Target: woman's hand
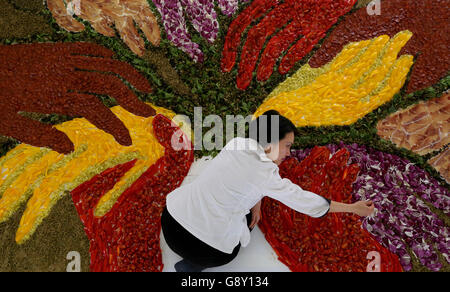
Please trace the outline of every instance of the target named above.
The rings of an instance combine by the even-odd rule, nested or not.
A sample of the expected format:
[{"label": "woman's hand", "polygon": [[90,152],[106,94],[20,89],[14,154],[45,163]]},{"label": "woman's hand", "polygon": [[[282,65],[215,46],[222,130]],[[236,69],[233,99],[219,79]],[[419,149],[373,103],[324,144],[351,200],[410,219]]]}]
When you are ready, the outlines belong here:
[{"label": "woman's hand", "polygon": [[251,209],[252,215],[252,220],[250,226],[250,228],[254,228],[261,218],[261,201],[260,201]]},{"label": "woman's hand", "polygon": [[349,213],[353,213],[359,216],[364,217],[370,216],[373,214],[374,210],[374,205],[372,201],[359,201],[355,203],[351,204],[342,203],[334,201],[332,201],[330,206],[330,210],[329,213],[336,213],[340,212]]},{"label": "woman's hand", "polygon": [[359,201],[351,205],[353,213],[362,217],[365,217],[370,216],[373,214],[374,210],[374,205],[372,201]]}]

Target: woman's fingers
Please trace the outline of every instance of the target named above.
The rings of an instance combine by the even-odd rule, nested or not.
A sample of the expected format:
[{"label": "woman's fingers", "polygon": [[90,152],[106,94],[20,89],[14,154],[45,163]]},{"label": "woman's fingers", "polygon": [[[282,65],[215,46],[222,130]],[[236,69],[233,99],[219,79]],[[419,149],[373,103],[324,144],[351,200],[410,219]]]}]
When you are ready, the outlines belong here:
[{"label": "woman's fingers", "polygon": [[264,82],[268,80],[272,74],[277,61],[284,51],[286,51],[299,36],[300,35],[304,34],[302,23],[294,21],[289,24],[281,31],[270,39],[262,55],[261,56],[261,60],[257,70],[257,77],[258,81]]}]

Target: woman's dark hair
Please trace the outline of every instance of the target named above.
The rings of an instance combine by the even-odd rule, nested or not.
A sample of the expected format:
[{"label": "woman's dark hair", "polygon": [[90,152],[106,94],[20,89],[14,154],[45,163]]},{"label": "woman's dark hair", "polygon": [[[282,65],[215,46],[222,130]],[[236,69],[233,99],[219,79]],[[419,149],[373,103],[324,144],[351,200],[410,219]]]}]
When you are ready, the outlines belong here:
[{"label": "woman's dark hair", "polygon": [[261,146],[265,147],[271,143],[275,143],[285,138],[286,135],[291,132],[297,135],[297,130],[295,125],[287,118],[283,116],[277,111],[273,110],[269,110],[264,113],[254,120],[250,122],[249,129],[249,137],[257,141]]}]

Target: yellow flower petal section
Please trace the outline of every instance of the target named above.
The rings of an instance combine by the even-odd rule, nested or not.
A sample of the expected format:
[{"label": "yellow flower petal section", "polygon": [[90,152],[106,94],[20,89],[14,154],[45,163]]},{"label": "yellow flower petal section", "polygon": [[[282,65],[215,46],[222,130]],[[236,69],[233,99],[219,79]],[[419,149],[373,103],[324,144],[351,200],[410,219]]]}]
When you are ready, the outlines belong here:
[{"label": "yellow flower petal section", "polygon": [[333,61],[321,68],[313,69],[308,65],[303,66],[295,75],[288,79],[275,89],[257,110],[253,118],[257,117],[269,109],[275,109],[288,118],[298,127],[305,126],[347,125],[355,122],[378,107],[392,99],[395,93],[399,91],[405,82],[408,73],[413,63],[413,56],[405,55],[397,58],[400,51],[413,35],[410,31],[403,31],[390,38],[386,34],[371,40],[362,41],[348,44]]},{"label": "yellow flower petal section", "polygon": [[[125,125],[128,129],[133,142],[132,146],[123,146],[117,143],[113,136],[97,128],[85,119],[75,119],[54,127],[66,134],[74,144],[76,150],[68,155],[63,155],[49,149],[21,144],[6,154],[0,161],[0,222],[5,221],[28,199],[27,205],[16,234],[16,241],[20,244],[26,241],[30,237],[58,200],[75,188],[108,168],[133,160],[138,159],[135,165],[117,183],[114,187],[102,197],[95,211],[98,216],[106,214],[125,190],[164,154],[164,149],[159,143],[154,135],[152,122],[154,117],[145,118],[131,114],[119,106],[110,109]],[[159,113],[171,119],[176,115],[171,111],[149,104]]]}]

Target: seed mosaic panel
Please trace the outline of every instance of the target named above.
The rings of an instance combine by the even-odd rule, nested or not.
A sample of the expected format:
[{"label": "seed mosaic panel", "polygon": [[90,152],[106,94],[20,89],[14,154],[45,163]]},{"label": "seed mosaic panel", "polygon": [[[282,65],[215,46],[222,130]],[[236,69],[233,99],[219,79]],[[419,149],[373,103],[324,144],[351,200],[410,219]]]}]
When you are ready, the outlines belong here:
[{"label": "seed mosaic panel", "polygon": [[379,251],[382,271],[449,271],[449,185],[450,179],[448,138],[450,2],[441,0],[406,1],[382,0],[377,2],[382,13],[374,16],[367,0],[138,0],[126,1],[0,0],[0,271],[66,271],[67,253],[76,249],[82,255],[82,271],[162,271],[164,267],[160,246],[160,218],[166,195],[181,184],[196,157],[218,154],[218,150],[175,150],[169,145],[174,134],[184,146],[192,146],[190,129],[177,118],[177,113],[193,119],[195,107],[202,107],[203,115],[216,114],[225,119],[227,115],[258,116],[270,109],[275,109],[293,121],[299,130],[291,155],[280,167],[280,174],[307,189],[334,200],[348,203],[363,199],[373,199],[376,209],[374,217],[360,218],[347,214],[330,214],[321,219],[310,218],[266,197],[262,203],[263,217],[259,226],[281,261],[293,271],[365,271],[368,264],[367,253]]}]

